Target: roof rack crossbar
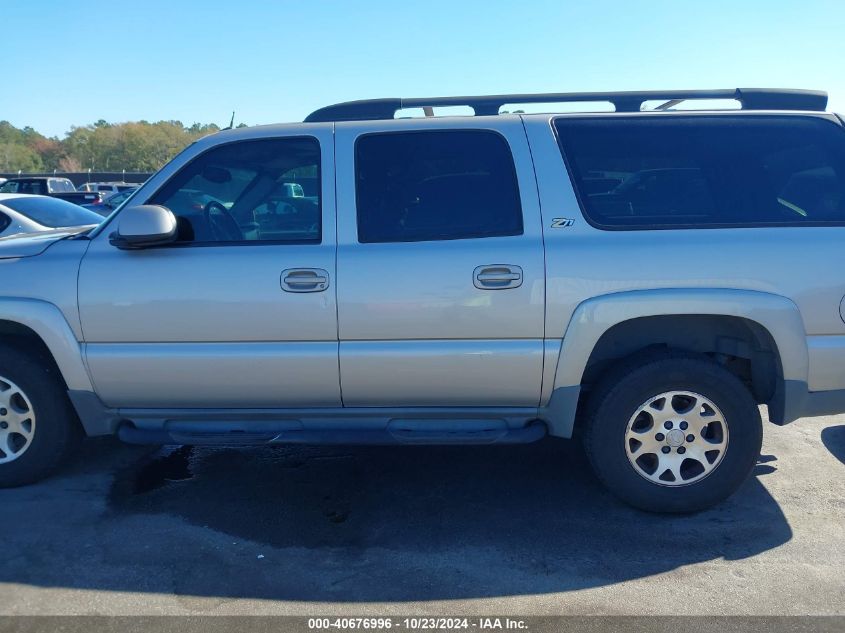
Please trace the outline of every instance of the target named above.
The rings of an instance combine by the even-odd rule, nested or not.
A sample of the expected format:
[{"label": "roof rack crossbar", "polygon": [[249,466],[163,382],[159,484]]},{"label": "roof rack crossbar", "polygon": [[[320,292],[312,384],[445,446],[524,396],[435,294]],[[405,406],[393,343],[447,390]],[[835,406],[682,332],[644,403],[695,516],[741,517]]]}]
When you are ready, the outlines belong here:
[{"label": "roof rack crossbar", "polygon": [[392,98],[352,101],[328,106],[314,111],[306,118],[305,122],[353,121],[393,119],[397,111],[408,108],[427,108],[449,106],[470,106],[476,116],[497,115],[505,104],[601,102],[611,102],[617,112],[639,112],[647,101],[729,100],[737,100],[745,110],[781,110],[824,111],[827,105],[827,93],[821,91],[781,89],[740,88],[742,89],[606,92],[519,94],[423,98]]}]

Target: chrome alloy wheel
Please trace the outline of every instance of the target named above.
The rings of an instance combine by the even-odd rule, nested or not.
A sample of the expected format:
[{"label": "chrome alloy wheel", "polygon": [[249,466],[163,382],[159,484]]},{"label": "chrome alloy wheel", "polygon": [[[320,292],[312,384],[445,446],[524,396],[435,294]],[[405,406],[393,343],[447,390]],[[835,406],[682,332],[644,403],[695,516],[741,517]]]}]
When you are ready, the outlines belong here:
[{"label": "chrome alloy wheel", "polygon": [[25,393],[16,385],[0,375],[0,464],[12,462],[24,454],[31,444],[35,434],[36,420],[32,405]]},{"label": "chrome alloy wheel", "polygon": [[718,407],[711,400],[697,393],[685,391],[668,391],[651,398],[640,406],[629,420],[625,436],[625,449],[630,464],[638,474],[655,484],[674,487],[692,484],[704,478],[716,469],[723,459],[727,450],[729,435],[727,422]]}]

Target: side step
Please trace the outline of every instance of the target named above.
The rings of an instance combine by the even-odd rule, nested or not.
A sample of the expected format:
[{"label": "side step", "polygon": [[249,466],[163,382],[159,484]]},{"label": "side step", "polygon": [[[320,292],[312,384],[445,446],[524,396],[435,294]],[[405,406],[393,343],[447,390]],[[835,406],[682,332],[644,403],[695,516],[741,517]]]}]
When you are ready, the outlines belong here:
[{"label": "side step", "polygon": [[168,422],[164,428],[140,428],[129,422],[124,422],[118,429],[117,435],[122,441],[133,444],[237,445],[290,444],[336,445],[381,445],[404,444],[425,445],[522,444],[537,441],[546,436],[547,428],[544,422],[534,421],[523,427],[510,428],[501,420],[449,420],[405,419],[390,421],[386,428],[365,428],[361,429],[337,428],[303,428],[298,422],[257,422],[228,424],[224,422]]}]

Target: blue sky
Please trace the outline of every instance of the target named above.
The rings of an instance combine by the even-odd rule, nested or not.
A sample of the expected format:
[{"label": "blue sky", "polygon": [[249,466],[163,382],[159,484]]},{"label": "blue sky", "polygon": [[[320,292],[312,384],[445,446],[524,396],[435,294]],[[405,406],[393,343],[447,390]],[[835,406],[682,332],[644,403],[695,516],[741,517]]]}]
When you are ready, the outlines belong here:
[{"label": "blue sky", "polygon": [[138,0],[134,2],[50,0],[5,1],[0,12],[0,52],[5,78],[0,96],[0,117],[20,127],[28,124],[46,134],[62,136],[70,127],[104,119],[110,121],[177,119],[188,125],[195,122],[227,124],[233,109],[238,121],[254,124],[300,120],[312,110],[336,101],[383,96],[430,96],[489,93],[733,87],[797,87],[827,90],[831,96],[830,109],[845,113],[845,0],[708,0],[704,3],[679,0],[479,1],[372,1]]}]

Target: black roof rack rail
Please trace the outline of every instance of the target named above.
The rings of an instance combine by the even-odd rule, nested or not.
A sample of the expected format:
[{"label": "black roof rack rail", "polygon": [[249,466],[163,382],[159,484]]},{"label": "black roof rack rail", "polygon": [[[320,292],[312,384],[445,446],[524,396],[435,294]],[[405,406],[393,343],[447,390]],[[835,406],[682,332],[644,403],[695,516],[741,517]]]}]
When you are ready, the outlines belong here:
[{"label": "black roof rack rail", "polygon": [[391,98],[351,101],[328,106],[314,111],[306,118],[304,122],[331,122],[392,119],[399,110],[407,108],[423,108],[443,106],[470,106],[477,116],[497,115],[504,104],[587,102],[603,101],[612,103],[617,112],[639,112],[646,101],[662,100],[676,102],[706,99],[733,99],[739,101],[745,110],[781,110],[824,111],[827,105],[827,93],[822,91],[783,89],[742,88],[742,89],[605,92],[519,94],[422,98]]}]

